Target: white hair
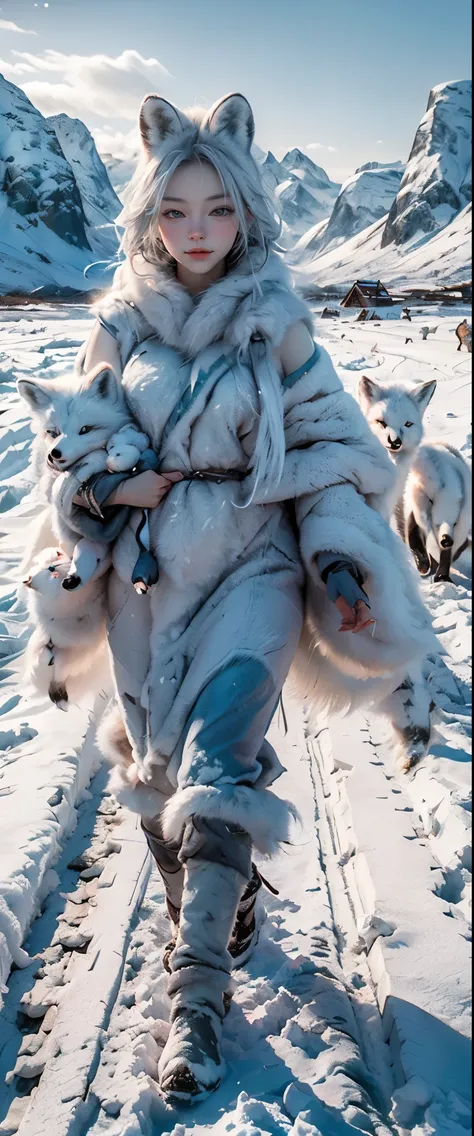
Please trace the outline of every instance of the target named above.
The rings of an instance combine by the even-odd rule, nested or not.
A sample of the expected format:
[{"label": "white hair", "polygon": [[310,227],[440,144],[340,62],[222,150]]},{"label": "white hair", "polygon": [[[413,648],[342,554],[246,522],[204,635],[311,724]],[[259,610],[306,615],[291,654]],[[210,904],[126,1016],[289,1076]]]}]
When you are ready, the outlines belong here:
[{"label": "white hair", "polygon": [[[243,268],[250,249],[253,254],[247,270],[251,276],[254,267],[262,267],[270,252],[276,250],[282,224],[274,200],[252,155],[236,144],[232,146],[218,135],[200,129],[206,112],[196,108],[186,112],[189,127],[176,135],[159,160],[144,153],[126,192],[124,207],[116,222],[124,230],[120,247],[133,265],[133,259],[138,253],[151,264],[173,271],[175,260],[167,251],[159,235],[157,220],[166,189],[173,174],[184,163],[207,162],[215,169],[226,193],[232,198],[238,221],[238,236],[227,258],[226,272],[232,272],[242,263]],[[257,385],[260,403],[260,419],[253,460],[254,483],[251,501],[260,480],[272,485],[279,482],[282,474],[285,450],[281,383],[268,346],[260,357]],[[256,352],[251,349],[249,360],[255,371]],[[262,289],[255,278],[255,290],[260,293]]]}]

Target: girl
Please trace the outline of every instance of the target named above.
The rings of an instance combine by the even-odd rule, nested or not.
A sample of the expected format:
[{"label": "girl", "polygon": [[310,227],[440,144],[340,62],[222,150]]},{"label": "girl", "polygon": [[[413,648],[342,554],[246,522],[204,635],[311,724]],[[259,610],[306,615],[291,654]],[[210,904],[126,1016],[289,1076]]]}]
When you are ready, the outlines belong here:
[{"label": "girl", "polygon": [[[399,542],[383,518],[385,493],[393,486],[393,467],[353,399],[345,393],[326,352],[312,341],[310,312],[296,295],[275,246],[280,227],[251,153],[254,125],[251,107],[238,93],[220,100],[210,111],[183,113],[160,96],[147,96],[139,114],[144,157],[131,184],[122,216],[124,260],[116,272],[112,290],[97,307],[97,322],[77,364],[83,376],[102,363],[121,376],[129,407],[159,457],[160,472],[146,471],[118,484],[105,473],[80,487],[72,474],[61,474],[64,512],[87,504],[101,527],[123,507],[129,517],[114,547],[108,599],[108,634],[117,699],[100,732],[103,747],[116,761],[115,792],[140,814],[149,845],[164,879],[174,933],[165,958],[170,973],[171,1029],[158,1067],[162,1094],[183,1101],[200,1099],[219,1085],[223,1069],[219,1042],[232,963],[246,960],[255,938],[253,907],[261,878],[252,863],[252,847],[267,854],[291,838],[294,809],[268,789],[282,768],[265,736],[301,635],[306,587],[312,653],[326,660],[327,690],[339,683],[346,702],[369,676],[392,691],[411,663],[423,655],[428,641],[424,611]],[[159,565],[159,580],[144,597],[130,585],[143,509],[148,509],[147,542]]]}]

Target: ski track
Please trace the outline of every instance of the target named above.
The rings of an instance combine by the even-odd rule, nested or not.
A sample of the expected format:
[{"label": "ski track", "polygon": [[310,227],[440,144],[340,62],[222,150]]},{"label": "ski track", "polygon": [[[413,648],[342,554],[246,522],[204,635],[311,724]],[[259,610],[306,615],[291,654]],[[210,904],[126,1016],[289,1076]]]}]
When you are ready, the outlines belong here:
[{"label": "ski track", "polygon": [[[429,756],[408,778],[398,776],[378,725],[361,718],[341,730],[307,733],[303,709],[285,700],[287,722],[274,719],[272,737],[287,770],[276,791],[295,800],[303,819],[300,843],[261,867],[280,895],[263,894],[259,943],[246,971],[235,972],[235,996],[224,1026],[224,1053],[229,1070],[219,1091],[192,1112],[177,1112],[159,1097],[156,1080],[158,1056],[166,1039],[168,1007],[161,956],[169,932],[160,877],[151,866],[136,819],[115,805],[93,741],[94,721],[108,698],[109,678],[88,706],[72,707],[67,718],[21,689],[21,653],[28,631],[16,587],[24,531],[35,510],[28,470],[30,430],[13,385],[20,375],[57,376],[69,365],[91,322],[87,308],[41,305],[25,310],[6,309],[0,316],[0,437],[0,509],[4,536],[0,549],[0,832],[0,977],[5,985],[13,961],[0,1023],[0,1133],[23,1136],[187,1136],[211,1131],[220,1136],[347,1136],[355,1130],[378,1136],[461,1136],[471,1127],[467,1084],[460,1070],[467,1043],[466,973],[450,996],[450,970],[428,976],[425,1011],[437,982],[444,990],[435,1018],[451,1022],[452,1046],[441,1054],[443,1073],[436,1077],[420,1033],[413,1063],[388,1012],[391,997],[410,978],[402,960],[417,943],[407,877],[399,891],[373,868],[388,855],[389,837],[412,856],[414,890],[425,887],[435,943],[450,915],[448,950],[460,947],[462,968],[470,932],[470,680],[471,570],[465,556],[452,584],[422,587],[444,653],[427,662],[435,702],[433,740]],[[456,354],[453,330],[466,310],[431,310],[415,314],[410,324],[395,319],[356,325],[348,312],[340,320],[317,321],[317,336],[326,344],[348,389],[354,392],[361,374],[374,367],[380,376],[417,380],[438,377],[438,390],[426,416],[426,435],[445,437],[472,457],[467,417],[470,356]],[[436,335],[422,342],[419,327],[439,323]],[[388,821],[370,827],[373,809]]]}]

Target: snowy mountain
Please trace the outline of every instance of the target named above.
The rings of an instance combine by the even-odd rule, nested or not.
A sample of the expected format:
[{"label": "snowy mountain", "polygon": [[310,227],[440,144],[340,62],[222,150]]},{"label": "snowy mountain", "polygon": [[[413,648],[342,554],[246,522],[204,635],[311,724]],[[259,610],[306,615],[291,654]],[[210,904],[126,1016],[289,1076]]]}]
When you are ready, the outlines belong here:
[{"label": "snowy mountain", "polygon": [[360,168],[343,186],[327,225],[313,226],[298,242],[295,258],[307,283],[319,288],[346,287],[357,278],[382,278],[386,284],[412,283],[425,286],[438,283],[451,283],[470,278],[472,271],[471,243],[471,82],[443,83],[430,92],[427,111],[418,127],[405,172],[399,164],[381,167],[371,162]]},{"label": "snowy mountain", "polygon": [[470,279],[472,270],[471,250],[472,210],[469,204],[443,229],[417,242],[401,246],[394,244],[382,248],[381,240],[386,222],[386,218],[329,251],[325,251],[297,269],[299,285],[307,292],[316,289],[345,292],[354,279],[381,279],[385,284],[401,288],[408,283],[414,286],[434,287],[438,284],[453,283]]},{"label": "snowy mountain", "polygon": [[290,247],[310,228],[329,218],[341,184],[332,182],[324,170],[298,149],[294,148],[285,155],[280,163],[270,150],[262,164],[264,178],[275,195],[283,222],[283,232],[282,243]]},{"label": "snowy mountain", "polygon": [[343,184],[328,221],[302,237],[297,247],[300,256],[307,259],[309,255],[314,256],[337,246],[359,233],[387,214],[399,189],[403,174],[403,167],[400,162],[384,167],[374,163],[367,163]]},{"label": "snowy mountain", "polygon": [[471,199],[472,189],[471,154],[472,137],[471,80],[439,84],[431,90],[426,113],[417,129],[413,145],[399,192],[389,212],[382,238],[382,247],[394,243],[400,246],[415,237],[434,232],[446,226]]},{"label": "snowy mountain", "polygon": [[115,251],[117,242],[111,238],[110,230],[101,230],[98,226],[111,221],[119,207],[91,137],[82,123],[60,116],[67,121],[59,124],[44,117],[34,106],[23,91],[0,76],[0,293],[43,291],[49,293],[83,291],[97,285],[97,275],[93,281],[84,279],[84,269],[94,259],[97,252],[107,255]]},{"label": "snowy mountain", "polygon": [[136,153],[128,158],[123,158],[115,156],[109,153],[103,153],[101,157],[114,191],[120,198],[124,192],[134,173],[139,160],[138,150]]},{"label": "snowy mountain", "polygon": [[271,151],[269,151],[261,164],[262,172],[264,179],[271,189],[275,190],[278,185],[288,179],[288,171],[283,167],[282,163],[278,161]]},{"label": "snowy mountain", "polygon": [[400,170],[402,175],[405,168],[404,164],[399,160],[391,163],[375,161],[370,161],[355,169],[356,174],[369,170],[394,169]]},{"label": "snowy mountain", "polygon": [[81,120],[71,118],[65,114],[53,115],[47,120],[53,127],[64,155],[73,171],[80,195],[87,223],[87,236],[92,249],[100,251],[110,248],[111,254],[115,251],[117,242],[113,222],[121,209],[121,203],[111,184],[106,168],[98,153],[91,133]]}]

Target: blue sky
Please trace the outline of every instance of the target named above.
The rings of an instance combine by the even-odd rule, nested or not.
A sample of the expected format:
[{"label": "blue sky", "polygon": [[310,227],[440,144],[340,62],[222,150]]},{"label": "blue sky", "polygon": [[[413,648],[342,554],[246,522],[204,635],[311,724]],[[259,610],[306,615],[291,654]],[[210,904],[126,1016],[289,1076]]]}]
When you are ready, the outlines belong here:
[{"label": "blue sky", "polygon": [[96,135],[100,146],[116,152],[133,144],[136,113],[142,94],[157,89],[180,105],[211,105],[220,95],[239,88],[251,100],[257,123],[256,142],[280,156],[293,145],[304,149],[338,181],[368,160],[390,161],[407,158],[417,124],[425,110],[429,89],[440,82],[470,77],[470,0],[392,0],[197,0],[48,0],[0,0],[0,68],[11,81],[25,88],[35,104],[47,115],[63,110],[82,118]]}]

